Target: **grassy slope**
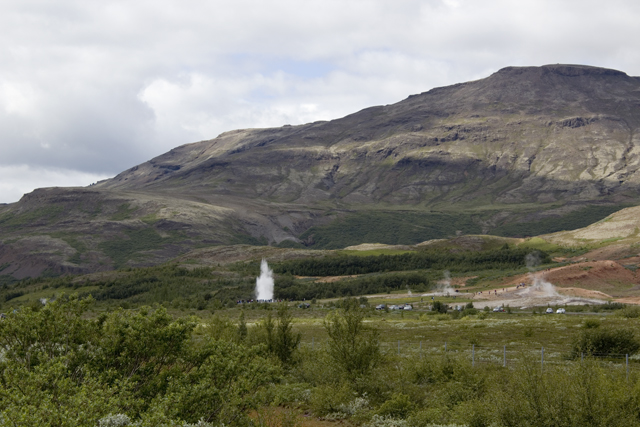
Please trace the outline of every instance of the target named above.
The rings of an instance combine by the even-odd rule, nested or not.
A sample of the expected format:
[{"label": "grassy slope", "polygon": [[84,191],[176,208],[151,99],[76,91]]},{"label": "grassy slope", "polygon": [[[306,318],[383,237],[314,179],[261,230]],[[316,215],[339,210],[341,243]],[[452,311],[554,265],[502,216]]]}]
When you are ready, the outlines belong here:
[{"label": "grassy slope", "polygon": [[[628,205],[616,205],[614,206],[589,206],[566,214],[560,217],[548,218],[533,222],[523,221],[530,211],[514,212],[508,222],[494,226],[482,226],[481,223],[496,213],[491,211],[479,212],[474,211],[446,212],[392,211],[363,211],[347,214],[328,224],[312,227],[300,236],[300,240],[312,242],[312,247],[322,249],[337,249],[366,242],[396,245],[401,244],[410,245],[433,239],[449,238],[462,234],[479,234],[488,228],[488,234],[506,237],[516,237],[535,236],[565,230],[573,230],[588,226],[627,206]],[[285,241],[282,246],[297,246]]]}]

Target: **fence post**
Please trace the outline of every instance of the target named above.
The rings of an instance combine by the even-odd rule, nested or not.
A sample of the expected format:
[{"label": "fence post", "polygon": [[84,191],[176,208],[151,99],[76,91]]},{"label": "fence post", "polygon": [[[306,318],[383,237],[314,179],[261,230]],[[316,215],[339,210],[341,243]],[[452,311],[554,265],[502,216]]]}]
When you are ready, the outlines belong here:
[{"label": "fence post", "polygon": [[541,350],[541,371],[543,370],[544,364],[544,347],[542,347]]},{"label": "fence post", "polygon": [[503,348],[503,367],[506,367],[506,344]]},{"label": "fence post", "polygon": [[473,344],[472,347],[472,367],[476,366],[475,365],[475,344]]},{"label": "fence post", "polygon": [[444,345],[444,350],[446,354],[447,351],[447,342],[445,342]]}]

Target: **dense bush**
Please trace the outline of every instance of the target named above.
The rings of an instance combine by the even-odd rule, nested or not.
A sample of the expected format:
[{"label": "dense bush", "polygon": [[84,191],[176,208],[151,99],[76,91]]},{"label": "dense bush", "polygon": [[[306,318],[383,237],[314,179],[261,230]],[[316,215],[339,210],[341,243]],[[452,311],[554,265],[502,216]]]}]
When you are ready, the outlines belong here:
[{"label": "dense bush", "polygon": [[[478,270],[520,268],[526,266],[530,250],[516,248],[476,252],[450,252],[446,251],[430,252],[424,251],[407,253],[399,255],[358,256],[346,255],[286,261],[274,266],[274,272],[282,274],[288,274],[304,276],[330,276],[363,274],[381,272],[416,270],[426,269],[447,270],[454,272],[462,272]],[[540,263],[551,262],[548,254],[536,250]]]},{"label": "dense bush", "polygon": [[640,307],[636,306],[628,306],[615,313],[622,317],[627,318],[639,318],[640,316]]},{"label": "dense bush", "polygon": [[232,342],[213,339],[211,335],[193,335],[195,323],[189,319],[174,320],[162,309],[146,309],[132,312],[118,311],[90,320],[84,318],[88,301],[62,298],[37,310],[25,307],[0,322],[0,343],[3,353],[0,364],[0,425],[43,426],[92,426],[110,414],[121,414],[140,421],[142,425],[181,425],[183,421],[196,423],[200,420],[220,424],[247,425],[247,411],[255,404],[254,397],[259,388],[274,382],[279,374],[279,368],[261,346],[248,347]]},{"label": "dense bush", "polygon": [[409,289],[417,291],[425,291],[429,289],[429,281],[425,274],[420,272],[409,272],[405,273],[390,273],[376,274],[355,278],[348,278],[328,283],[324,282],[321,283],[297,280],[290,274],[279,275],[276,279],[275,297],[279,299],[296,300],[311,300],[315,298],[324,298],[347,297],[359,295],[364,295]]},{"label": "dense bush", "polygon": [[432,305],[431,310],[438,313],[447,313],[448,309],[448,305],[440,301],[435,301]]},{"label": "dense bush", "polygon": [[292,315],[288,306],[284,303],[279,303],[276,312],[276,317],[274,320],[270,311],[264,320],[259,325],[259,330],[263,335],[268,351],[277,357],[284,366],[292,365],[295,362],[294,355],[301,339],[300,333],[294,333],[292,329]]},{"label": "dense bush", "polygon": [[584,329],[580,335],[573,344],[572,351],[572,356],[576,358],[582,355],[616,355],[635,354],[640,348],[640,342],[636,339],[633,331],[628,329],[616,329],[596,327],[592,328]]}]

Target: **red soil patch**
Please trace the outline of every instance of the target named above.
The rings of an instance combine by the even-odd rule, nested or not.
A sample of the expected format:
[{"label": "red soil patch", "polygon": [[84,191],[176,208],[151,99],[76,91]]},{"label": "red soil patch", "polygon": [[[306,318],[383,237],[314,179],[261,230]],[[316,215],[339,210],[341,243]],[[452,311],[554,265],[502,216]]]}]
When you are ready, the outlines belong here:
[{"label": "red soil patch", "polygon": [[456,286],[465,287],[468,280],[476,278],[478,276],[469,276],[467,277],[456,277],[451,279],[451,286]]},{"label": "red soil patch", "polygon": [[610,289],[622,285],[635,285],[640,283],[638,276],[636,273],[626,268],[616,261],[607,260],[605,261],[595,261],[578,263],[553,269],[543,273],[546,280],[559,287],[579,286],[581,288],[600,290]]},{"label": "red soil patch", "polygon": [[[640,276],[633,271],[625,267],[617,261],[605,260],[607,261],[598,261],[582,262],[538,272],[533,274],[540,275],[547,281],[560,288],[567,288],[574,287],[607,292],[612,289],[623,287],[629,288],[640,284]],[[499,286],[503,286],[507,287],[514,286],[520,283],[531,284],[531,275],[526,274],[512,277]],[[632,264],[628,258],[623,261],[625,265]]]}]

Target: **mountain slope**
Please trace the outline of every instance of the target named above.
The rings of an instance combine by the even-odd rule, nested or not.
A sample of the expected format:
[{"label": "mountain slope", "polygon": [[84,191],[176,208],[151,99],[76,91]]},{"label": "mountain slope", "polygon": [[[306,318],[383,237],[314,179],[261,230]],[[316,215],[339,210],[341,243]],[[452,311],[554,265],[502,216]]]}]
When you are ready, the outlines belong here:
[{"label": "mountain slope", "polygon": [[226,133],[213,140],[182,146],[100,184],[98,188],[172,191],[178,188],[200,194],[231,194],[290,203],[401,204],[405,205],[470,202],[493,203],[556,202],[570,198],[575,201],[636,198],[640,179],[640,150],[636,130],[640,125],[640,80],[617,71],[583,66],[546,66],[503,69],[486,79],[432,90],[389,106],[373,107],[338,120],[274,129],[243,130]]},{"label": "mountain slope", "polygon": [[363,236],[380,238],[380,243],[408,243],[466,233],[533,234],[584,226],[624,206],[640,204],[640,79],[618,71],[578,65],[551,65],[540,67],[507,67],[482,80],[434,89],[392,105],[373,107],[336,120],[270,129],[247,129],[224,133],[215,139],[184,145],[86,189],[39,189],[17,202],[0,208],[0,275],[16,277],[79,270],[94,271],[129,265],[152,265],[195,247],[231,243],[268,243],[331,247],[362,243]]}]

